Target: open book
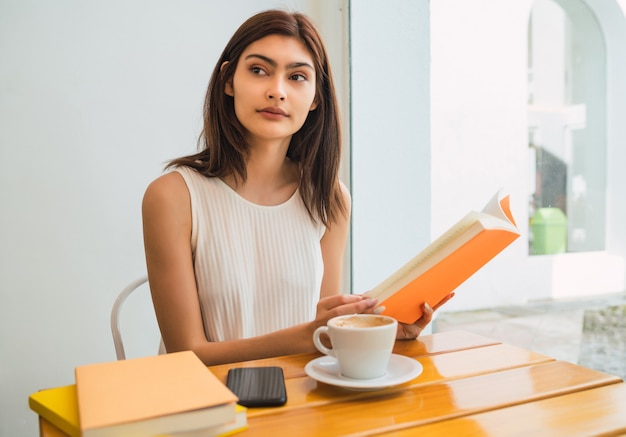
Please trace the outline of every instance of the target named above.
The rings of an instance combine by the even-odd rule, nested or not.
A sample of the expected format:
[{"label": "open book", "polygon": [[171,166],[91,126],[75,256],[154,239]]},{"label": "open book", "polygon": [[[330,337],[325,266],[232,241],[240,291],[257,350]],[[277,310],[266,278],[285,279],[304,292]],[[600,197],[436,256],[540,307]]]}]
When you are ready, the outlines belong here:
[{"label": "open book", "polygon": [[407,263],[377,286],[364,295],[378,299],[378,312],[391,316],[403,323],[413,323],[422,316],[422,305],[426,302],[433,308],[460,285],[516,239],[520,236],[510,209],[510,197],[499,191],[480,212],[471,211]]}]

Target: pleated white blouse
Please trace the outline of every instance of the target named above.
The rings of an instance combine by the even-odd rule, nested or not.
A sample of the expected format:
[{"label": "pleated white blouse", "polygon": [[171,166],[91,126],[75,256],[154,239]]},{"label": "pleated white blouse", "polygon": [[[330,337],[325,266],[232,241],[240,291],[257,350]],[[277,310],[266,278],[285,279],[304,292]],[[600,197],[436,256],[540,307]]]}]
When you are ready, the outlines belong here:
[{"label": "pleated white blouse", "polygon": [[181,167],[176,169],[185,179],[191,198],[192,224],[191,243],[196,280],[206,336],[209,341],[220,341],[253,337],[298,324],[313,320],[320,293],[323,269],[320,241],[325,231],[324,224],[311,221],[298,190],[285,203],[275,206],[262,206],[246,200],[218,178],[208,178],[187,167]]}]

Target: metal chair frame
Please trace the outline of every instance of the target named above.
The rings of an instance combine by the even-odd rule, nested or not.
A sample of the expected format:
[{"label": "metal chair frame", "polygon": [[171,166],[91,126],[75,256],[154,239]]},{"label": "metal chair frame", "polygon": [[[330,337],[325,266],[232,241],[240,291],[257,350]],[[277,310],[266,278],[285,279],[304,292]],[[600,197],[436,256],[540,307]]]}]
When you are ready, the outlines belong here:
[{"label": "metal chair frame", "polygon": [[122,306],[130,294],[142,285],[148,282],[147,274],[136,279],[129,284],[120,292],[113,305],[111,312],[111,316],[110,323],[117,360],[122,360],[126,359],[125,351],[122,337],[119,324],[119,318]]}]

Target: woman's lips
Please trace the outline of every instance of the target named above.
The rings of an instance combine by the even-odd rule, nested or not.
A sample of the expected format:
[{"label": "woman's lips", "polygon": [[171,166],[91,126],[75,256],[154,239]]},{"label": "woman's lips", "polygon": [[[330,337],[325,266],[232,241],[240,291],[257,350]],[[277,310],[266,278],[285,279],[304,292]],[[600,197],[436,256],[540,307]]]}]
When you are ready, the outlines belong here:
[{"label": "woman's lips", "polygon": [[281,108],[277,107],[266,107],[259,110],[257,111],[260,113],[265,116],[269,118],[276,119],[280,119],[288,116],[286,112]]}]

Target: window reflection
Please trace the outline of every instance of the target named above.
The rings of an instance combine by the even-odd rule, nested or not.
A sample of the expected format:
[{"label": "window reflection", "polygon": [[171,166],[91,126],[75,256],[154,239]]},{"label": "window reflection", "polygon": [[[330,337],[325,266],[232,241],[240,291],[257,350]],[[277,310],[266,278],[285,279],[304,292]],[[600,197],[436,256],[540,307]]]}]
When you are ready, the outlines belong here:
[{"label": "window reflection", "polygon": [[528,33],[528,102],[530,175],[529,210],[530,225],[529,252],[534,255],[604,250],[605,220],[606,126],[606,67],[604,41],[594,16],[581,0],[536,0],[533,4]]}]

